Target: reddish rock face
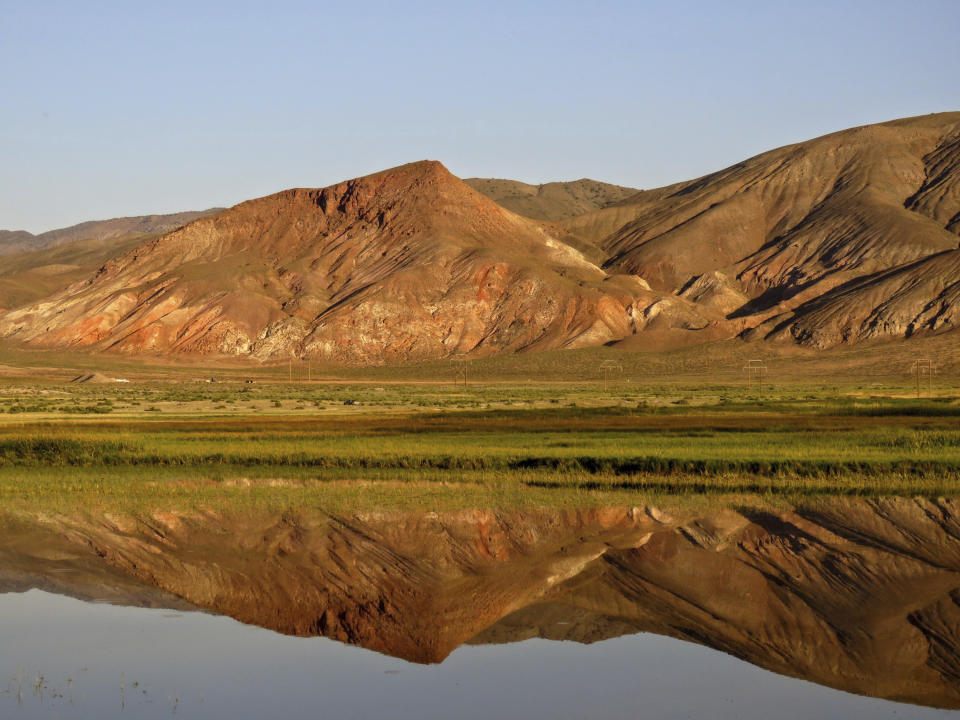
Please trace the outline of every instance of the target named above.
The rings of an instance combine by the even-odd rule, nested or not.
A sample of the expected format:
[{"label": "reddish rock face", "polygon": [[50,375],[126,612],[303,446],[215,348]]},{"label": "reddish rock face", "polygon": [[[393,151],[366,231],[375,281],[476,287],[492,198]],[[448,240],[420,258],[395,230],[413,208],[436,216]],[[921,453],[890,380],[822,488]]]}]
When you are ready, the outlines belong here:
[{"label": "reddish rock face", "polygon": [[[647,334],[652,349],[676,332],[705,341],[734,337],[797,342],[819,348],[863,340],[909,337],[951,331],[957,324],[957,261],[960,227],[960,113],[945,113],[853,129],[768,152],[698,180],[640,193],[584,181],[541,190],[531,214],[563,220],[550,223],[517,216],[428,160],[320,189],[290,189],[199,220],[113,258],[94,275],[41,301],[0,315],[0,336],[44,348],[78,346],[132,353],[217,353],[262,359],[310,356],[343,363],[377,364],[494,353],[601,345]],[[472,181],[477,188],[522,211],[540,191],[498,181]]]},{"label": "reddish rock face", "polygon": [[609,341],[623,337],[629,294],[602,286],[606,274],[538,224],[510,213],[452,176],[439,162],[421,162],[318,190],[293,190],[239,205],[217,216],[204,218],[107,263],[91,280],[75,285],[46,302],[6,315],[1,332],[33,344],[48,346],[88,346],[132,352],[240,353],[262,358],[308,355],[346,362],[373,363]]},{"label": "reddish rock face", "polygon": [[575,511],[484,511],[333,516],[314,510],[284,514],[155,513],[141,516],[45,516],[5,525],[0,544],[0,590],[35,587],[121,603],[156,604],[184,602],[291,635],[322,635],[418,662],[439,662],[462,643],[508,642],[536,636],[587,642],[635,632],[655,632],[714,647],[768,669],[857,693],[943,707],[960,707],[960,507],[956,501],[822,499],[788,510],[714,507],[672,515],[652,507]]}]

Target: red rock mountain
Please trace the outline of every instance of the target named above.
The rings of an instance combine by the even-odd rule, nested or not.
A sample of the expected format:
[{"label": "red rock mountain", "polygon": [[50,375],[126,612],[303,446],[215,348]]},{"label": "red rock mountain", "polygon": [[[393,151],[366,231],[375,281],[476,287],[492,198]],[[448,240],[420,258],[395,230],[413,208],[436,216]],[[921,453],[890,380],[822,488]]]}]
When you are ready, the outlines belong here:
[{"label": "red rock mountain", "polygon": [[435,162],[420,162],[326,188],[291,190],[245,203],[118,254],[91,277],[0,316],[0,336],[39,347],[79,346],[128,352],[238,354],[263,359],[307,355],[347,363],[390,363],[450,356],[586,346],[625,341],[632,347],[737,337],[827,347],[870,339],[899,338],[951,332],[957,320],[960,214],[960,113],[944,113],[852,129],[768,152],[701,179],[626,196],[627,188],[569,182],[523,192],[530,216],[565,218],[554,223],[520,216],[493,202],[511,203],[519,190],[505,181],[471,181],[477,192]]},{"label": "red rock mountain", "polygon": [[455,178],[438,162],[420,162],[319,190],[298,189],[247,202],[145,244],[107,263],[92,277],[43,302],[5,315],[2,332],[41,346],[88,346],[132,352],[142,351],[247,354],[260,358],[306,354],[348,362],[373,363],[460,354],[574,346],[607,342],[627,334],[626,308],[632,297],[574,249],[556,239],[536,223],[509,212]]}]

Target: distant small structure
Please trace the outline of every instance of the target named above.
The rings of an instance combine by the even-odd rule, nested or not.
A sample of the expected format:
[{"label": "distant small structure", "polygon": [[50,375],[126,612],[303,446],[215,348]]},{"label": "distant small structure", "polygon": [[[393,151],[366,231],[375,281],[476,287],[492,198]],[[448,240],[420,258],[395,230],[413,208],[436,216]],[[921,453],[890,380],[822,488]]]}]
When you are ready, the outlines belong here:
[{"label": "distant small structure", "polygon": [[[304,356],[293,354],[288,359],[288,380],[291,384],[295,382],[294,363],[296,363],[296,380],[299,384],[303,384],[304,380]],[[306,380],[308,383],[312,382],[312,363],[311,358],[306,357]]]},{"label": "distant small structure", "polygon": [[747,361],[743,368],[747,376],[748,387],[752,389],[755,385],[758,392],[762,392],[763,383],[768,371],[766,364],[762,359],[752,359]]},{"label": "distant small structure", "polygon": [[935,371],[935,365],[933,360],[928,358],[924,358],[915,360],[912,367],[913,374],[915,375],[917,398],[921,398],[921,390],[925,384],[928,396],[932,396],[932,378]]},{"label": "distant small structure", "polygon": [[603,391],[607,393],[610,375],[615,372],[622,374],[623,370],[622,364],[618,360],[609,359],[601,362],[599,366],[600,371],[603,377]]},{"label": "distant small structure", "polygon": [[469,369],[469,359],[464,356],[457,356],[452,359],[452,363],[454,368],[454,384],[459,385],[461,380],[464,387],[467,387],[468,383]]}]

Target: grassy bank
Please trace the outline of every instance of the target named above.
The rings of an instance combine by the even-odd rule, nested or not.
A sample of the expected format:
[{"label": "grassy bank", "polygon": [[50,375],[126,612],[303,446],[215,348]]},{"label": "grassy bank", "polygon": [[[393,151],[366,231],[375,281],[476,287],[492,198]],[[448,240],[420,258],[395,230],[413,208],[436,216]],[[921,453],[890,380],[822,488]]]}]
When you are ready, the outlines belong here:
[{"label": "grassy bank", "polygon": [[[275,386],[188,389],[205,397],[190,396],[184,388],[70,388],[72,404],[105,406],[112,410],[66,417],[56,408],[8,413],[0,424],[0,500],[6,506],[119,505],[248,503],[287,506],[439,507],[624,504],[661,496],[756,495],[785,498],[830,494],[946,496],[960,489],[960,406],[954,398],[910,399],[895,391],[881,397],[819,395],[802,388],[774,396],[725,399],[721,391],[709,405],[649,392],[658,402],[604,398],[593,388],[536,388],[505,386],[481,408],[464,401],[465,393],[445,386],[316,388],[316,394],[361,396],[356,405],[329,405]],[[0,407],[35,397],[50,403],[62,400],[26,386],[0,397]],[[247,405],[224,411],[209,408],[210,403],[226,405],[226,394],[243,395]],[[174,400],[160,394],[181,393]]]}]

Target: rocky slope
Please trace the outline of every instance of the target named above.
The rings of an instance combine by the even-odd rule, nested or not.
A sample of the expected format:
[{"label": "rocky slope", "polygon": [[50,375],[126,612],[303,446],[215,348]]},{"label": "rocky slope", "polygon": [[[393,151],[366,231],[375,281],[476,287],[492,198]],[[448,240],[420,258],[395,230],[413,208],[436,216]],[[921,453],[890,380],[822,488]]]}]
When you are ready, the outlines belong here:
[{"label": "rocky slope", "polygon": [[[921,316],[926,307],[950,299],[940,294],[951,281],[949,262],[942,259],[920,267],[925,283],[902,305],[897,301],[880,308],[876,282],[893,272],[917,275],[916,262],[956,249],[960,243],[960,113],[944,113],[848,130],[760,155],[704,178],[653,191],[644,192],[613,207],[567,221],[567,230],[600,246],[607,254],[606,271],[639,275],[656,291],[678,295],[705,279],[718,285],[724,317],[720,323],[730,335],[770,321],[776,329],[796,311],[798,323],[792,331],[769,334],[753,333],[751,337],[788,337],[820,346],[880,337],[902,337],[913,332],[949,329],[948,323]],[[823,316],[810,313],[834,289],[833,327],[818,325]],[[750,299],[735,308],[739,293]],[[896,319],[873,321],[891,313]],[[817,325],[817,340],[809,330]]]},{"label": "rocky slope", "polygon": [[63,516],[38,518],[33,528],[5,533],[0,541],[0,563],[22,568],[38,546],[17,537],[57,534],[58,556],[87,570],[98,563],[114,587],[125,587],[120,575],[203,608],[285,633],[327,636],[419,662],[439,662],[463,642],[507,642],[536,636],[590,642],[627,633],[654,632],[710,646],[766,668],[852,692],[943,707],[960,708],[960,507],[954,501],[831,499],[788,510],[714,508],[673,517],[655,508],[576,511],[476,512],[336,517],[313,511],[277,516],[155,513],[151,516],[94,518]]},{"label": "rocky slope", "polygon": [[960,324],[960,249],[939,253],[919,261],[851,281],[820,297],[803,304],[784,317],[778,316],[752,330],[749,337],[775,339],[789,339],[818,348],[825,348],[848,342],[894,336],[911,337],[956,329]]},{"label": "rocky slope", "polygon": [[535,223],[509,212],[455,178],[438,162],[420,162],[319,190],[293,190],[251,201],[143,245],[107,263],[94,277],[38,304],[6,314],[0,322],[0,333],[41,346],[87,346],[131,352],[217,352],[266,358],[311,355],[344,362],[378,363],[478,352],[489,352],[599,344],[628,334],[629,284],[610,283],[607,274]]},{"label": "rocky slope", "polygon": [[437,163],[420,162],[318,190],[291,190],[236,206],[115,256],[85,281],[62,287],[80,274],[60,273],[26,285],[55,292],[39,300],[15,274],[5,302],[0,284],[0,337],[40,347],[81,347],[137,353],[221,353],[265,359],[310,356],[336,362],[374,364],[496,353],[623,343],[628,348],[655,349],[735,337],[827,348],[849,343],[951,333],[957,321],[957,254],[960,243],[960,113],[944,113],[852,129],[765,153],[700,179],[642,193],[588,181],[532,186],[496,180],[459,181]]},{"label": "rocky slope", "polygon": [[23,231],[0,231],[0,312],[31,303],[61,292],[72,284],[89,278],[107,261],[152,238],[183,226],[196,218],[217,213],[222,209],[112,219],[103,221],[92,221],[36,235]]}]

